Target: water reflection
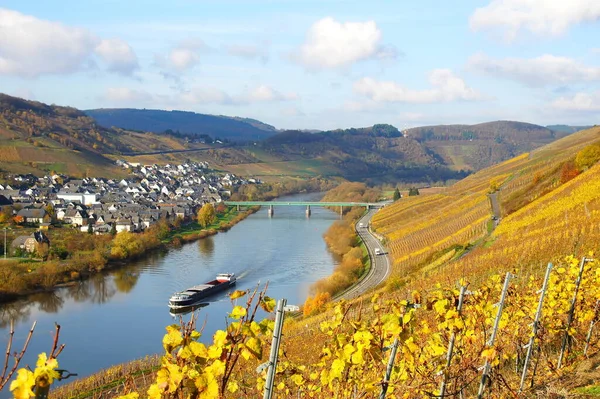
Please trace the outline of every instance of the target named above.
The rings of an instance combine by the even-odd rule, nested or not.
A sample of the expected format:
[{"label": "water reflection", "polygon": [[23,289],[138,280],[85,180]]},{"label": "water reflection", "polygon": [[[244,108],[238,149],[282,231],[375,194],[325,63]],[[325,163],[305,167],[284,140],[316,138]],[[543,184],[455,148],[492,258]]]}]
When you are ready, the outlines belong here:
[{"label": "water reflection", "polygon": [[57,313],[62,307],[64,303],[64,299],[55,292],[49,292],[47,293],[43,293],[35,294],[30,297],[31,303],[35,303],[39,309],[47,313]]},{"label": "water reflection", "polygon": [[207,302],[202,302],[193,305],[179,308],[172,308],[168,311],[172,317],[178,317],[183,316],[202,308],[207,306],[210,304]]},{"label": "water reflection", "polygon": [[114,284],[117,290],[122,293],[129,293],[135,286],[138,281],[140,274],[139,270],[125,269],[121,269],[113,273]]},{"label": "water reflection", "polygon": [[98,275],[91,277],[88,281],[91,287],[90,294],[91,292],[90,298],[91,302],[98,304],[102,304],[108,302],[109,300],[117,291],[114,285],[114,280],[107,278],[103,275]]},{"label": "water reflection", "polygon": [[31,310],[29,301],[22,300],[18,300],[10,303],[3,304],[0,308],[0,328],[7,328],[10,324],[11,320],[13,320],[15,324],[19,324],[28,320],[30,317]]},{"label": "water reflection", "polygon": [[212,235],[205,238],[198,240],[198,246],[200,253],[206,257],[211,258],[213,254],[215,245],[214,242]]}]

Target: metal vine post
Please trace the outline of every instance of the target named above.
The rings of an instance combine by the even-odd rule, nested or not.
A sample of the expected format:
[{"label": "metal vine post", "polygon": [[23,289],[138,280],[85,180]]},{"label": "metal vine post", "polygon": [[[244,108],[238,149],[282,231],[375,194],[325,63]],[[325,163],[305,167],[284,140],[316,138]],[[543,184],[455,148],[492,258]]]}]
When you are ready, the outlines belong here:
[{"label": "metal vine post", "polygon": [[571,302],[571,305],[568,314],[568,318],[564,334],[559,357],[557,364],[557,369],[561,369],[564,358],[564,355],[567,349],[567,345],[569,342],[569,330],[574,318],[575,309],[576,305],[577,297],[583,274],[585,267],[586,262],[593,260],[591,259],[587,259],[585,256],[581,258],[580,267],[577,279],[576,278],[575,288]]},{"label": "metal vine post", "polygon": [[[446,387],[449,369],[451,364],[456,336],[456,332],[453,331],[449,342],[447,351],[446,360],[446,364],[444,372],[442,381],[440,385],[440,398],[444,398],[445,394]],[[464,298],[467,286],[461,286],[459,300],[457,307],[458,316],[460,317],[462,310]]]},{"label": "metal vine post", "polygon": [[385,399],[390,380],[397,351],[399,344],[398,338],[396,338],[393,343],[391,347],[391,351],[386,370],[385,376],[382,382],[381,393],[380,391],[379,399]]},{"label": "metal vine post", "polygon": [[600,308],[600,300],[597,300],[595,306],[593,319],[590,322],[590,324],[586,338],[586,342],[584,350],[584,356],[586,356],[587,358],[587,353],[589,348],[589,344],[592,336],[593,329],[598,319],[599,312]]},{"label": "metal vine post", "polygon": [[[532,334],[529,341],[527,345],[527,351],[521,377],[519,391],[520,393],[522,391],[524,386],[529,364],[530,359],[533,352],[535,341],[539,327],[539,322],[541,317],[543,305],[544,300],[548,285],[550,274],[553,267],[553,263],[548,263],[547,269],[545,275],[535,316],[532,328]],[[535,375],[535,373],[532,377],[532,382]]]},{"label": "metal vine post", "polygon": [[264,391],[263,399],[272,399],[274,380],[276,372],[279,348],[281,340],[282,329],[284,318],[284,307],[286,304],[286,299],[281,299],[277,302],[276,313],[273,337],[270,354]]},{"label": "metal vine post", "polygon": [[[502,313],[508,289],[512,275],[509,271],[508,273],[507,271],[502,291],[500,301],[498,304],[498,310],[496,316],[492,333],[489,341],[486,346],[493,347],[497,333],[498,328]],[[485,363],[483,367],[483,371],[478,393],[477,398],[480,399],[482,398],[489,375],[490,370],[491,366],[489,360],[487,357]]]}]

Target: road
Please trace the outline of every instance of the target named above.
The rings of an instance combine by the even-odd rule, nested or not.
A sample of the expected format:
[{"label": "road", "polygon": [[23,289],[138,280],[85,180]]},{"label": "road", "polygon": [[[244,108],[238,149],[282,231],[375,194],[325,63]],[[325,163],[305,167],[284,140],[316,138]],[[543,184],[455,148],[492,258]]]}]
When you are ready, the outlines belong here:
[{"label": "road", "polygon": [[496,192],[489,194],[490,201],[493,215],[494,225],[494,229],[496,228],[499,222],[501,215],[501,211],[498,199],[498,194],[499,193]]},{"label": "road", "polygon": [[[367,275],[355,285],[340,295],[335,299],[350,299],[355,298],[376,287],[388,277],[390,272],[390,259],[385,249],[376,237],[370,233],[367,227],[372,217],[377,211],[377,209],[371,209],[356,223],[355,227],[358,234],[366,245],[371,261],[371,267]],[[375,255],[375,248],[379,248],[382,253],[381,255]],[[366,227],[359,227],[361,223]]]}]

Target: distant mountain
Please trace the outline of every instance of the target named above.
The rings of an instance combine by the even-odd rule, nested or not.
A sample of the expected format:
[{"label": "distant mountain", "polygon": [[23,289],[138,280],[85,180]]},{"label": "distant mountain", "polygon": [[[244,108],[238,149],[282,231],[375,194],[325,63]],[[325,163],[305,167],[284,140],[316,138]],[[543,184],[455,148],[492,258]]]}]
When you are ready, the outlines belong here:
[{"label": "distant mountain", "polygon": [[0,93],[0,162],[2,171],[18,173],[38,173],[51,170],[76,176],[81,176],[90,171],[99,176],[117,175],[124,172],[115,167],[114,158],[126,153],[145,153],[165,151],[179,151],[193,149],[193,144],[189,144],[170,136],[157,135],[152,133],[134,132],[117,128],[106,128],[97,124],[95,120],[76,108],[44,104],[6,95]]},{"label": "distant mountain", "polygon": [[593,126],[581,126],[559,125],[548,125],[547,128],[554,131],[558,132],[569,133],[573,133],[591,128]]},{"label": "distant mountain", "polygon": [[254,119],[234,117],[209,115],[183,111],[172,111],[137,109],[93,109],[85,111],[87,115],[92,117],[101,125],[105,127],[119,127],[125,129],[162,133],[168,130],[191,135],[208,135],[213,138],[227,139],[231,141],[244,142],[260,140],[274,135],[278,132],[274,127]]},{"label": "distant mountain", "polygon": [[457,168],[463,169],[478,170],[513,157],[524,152],[528,152],[569,134],[569,132],[555,131],[543,126],[528,123],[512,121],[496,121],[472,125],[447,125],[427,126],[408,129],[404,132],[410,137],[415,139],[442,159],[444,164]]}]

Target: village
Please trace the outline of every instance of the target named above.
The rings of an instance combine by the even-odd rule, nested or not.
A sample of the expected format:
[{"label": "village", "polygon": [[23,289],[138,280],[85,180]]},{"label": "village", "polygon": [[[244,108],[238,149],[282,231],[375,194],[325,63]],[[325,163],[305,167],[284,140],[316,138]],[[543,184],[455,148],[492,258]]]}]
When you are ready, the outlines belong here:
[{"label": "village", "polygon": [[[13,184],[0,185],[0,221],[6,225],[25,226],[37,228],[36,232],[29,235],[18,236],[12,240],[8,248],[5,241],[4,252],[17,256],[35,252],[40,244],[50,244],[44,231],[56,226],[70,226],[91,234],[116,234],[123,231],[141,232],[161,220],[190,220],[205,203],[218,203],[230,196],[235,187],[246,184],[262,184],[259,179],[244,179],[229,173],[219,174],[210,169],[207,162],[187,162],[183,164],[145,165],[118,160],[116,164],[131,171],[130,176],[120,180],[92,177],[73,179],[65,175],[55,174],[38,177],[31,175],[13,175],[7,177]],[[4,237],[10,227],[4,227]]]}]

